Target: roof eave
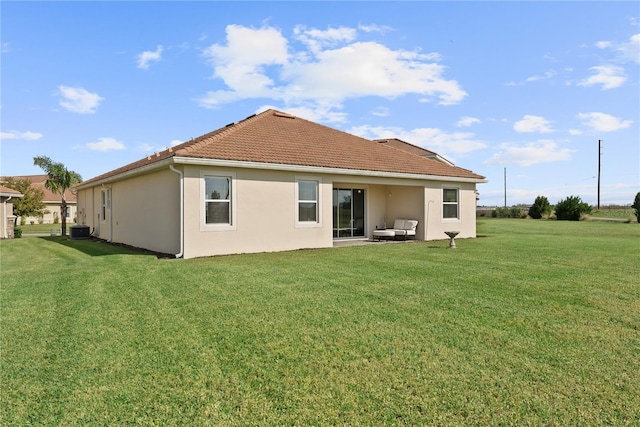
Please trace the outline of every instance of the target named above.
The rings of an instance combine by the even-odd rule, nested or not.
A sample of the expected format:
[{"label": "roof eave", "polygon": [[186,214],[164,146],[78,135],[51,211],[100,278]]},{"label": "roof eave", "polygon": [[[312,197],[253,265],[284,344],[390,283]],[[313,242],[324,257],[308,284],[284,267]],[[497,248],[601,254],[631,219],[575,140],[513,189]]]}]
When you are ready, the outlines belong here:
[{"label": "roof eave", "polygon": [[144,174],[165,167],[173,163],[173,157],[169,157],[161,160],[132,169],[117,174],[93,181],[91,180],[86,183],[81,183],[74,187],[74,191],[86,189],[111,183],[135,176]]},{"label": "roof eave", "polygon": [[173,163],[179,164],[198,165],[203,166],[232,167],[298,172],[305,173],[347,175],[393,178],[431,180],[453,182],[484,183],[489,181],[483,178],[474,178],[436,175],[378,171],[314,166],[296,165],[290,164],[257,162],[219,159],[183,157],[173,156]]}]

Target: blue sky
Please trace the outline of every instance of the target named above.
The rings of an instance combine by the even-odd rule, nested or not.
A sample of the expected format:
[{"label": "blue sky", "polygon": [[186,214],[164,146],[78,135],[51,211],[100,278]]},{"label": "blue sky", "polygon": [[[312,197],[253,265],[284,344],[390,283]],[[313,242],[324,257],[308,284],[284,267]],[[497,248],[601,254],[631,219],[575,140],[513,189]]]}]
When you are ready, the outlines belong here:
[{"label": "blue sky", "polygon": [[532,203],[537,195],[547,196],[552,203],[573,194],[594,205],[597,200],[598,140],[602,140],[601,204],[630,204],[640,188],[640,94],[639,85],[640,9],[637,2],[19,2],[1,2],[1,175],[41,174],[32,157],[45,154],[88,179],[185,140],[196,137],[270,107],[289,112],[326,125],[369,138],[396,137],[435,151],[462,167],[486,176],[490,183],[479,185],[481,206],[504,204],[504,170],[507,176],[507,204]]}]

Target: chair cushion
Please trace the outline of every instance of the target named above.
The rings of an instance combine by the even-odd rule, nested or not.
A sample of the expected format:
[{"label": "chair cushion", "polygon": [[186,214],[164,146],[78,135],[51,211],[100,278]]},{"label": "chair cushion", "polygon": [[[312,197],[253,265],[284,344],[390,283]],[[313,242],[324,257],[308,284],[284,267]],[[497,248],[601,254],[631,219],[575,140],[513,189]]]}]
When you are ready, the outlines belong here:
[{"label": "chair cushion", "polygon": [[406,220],[405,223],[405,229],[408,230],[413,231],[415,234],[415,231],[417,227],[418,221],[416,220]]},{"label": "chair cushion", "polygon": [[398,230],[403,230],[406,228],[405,225],[406,221],[403,219],[396,219],[394,223],[393,229]]}]

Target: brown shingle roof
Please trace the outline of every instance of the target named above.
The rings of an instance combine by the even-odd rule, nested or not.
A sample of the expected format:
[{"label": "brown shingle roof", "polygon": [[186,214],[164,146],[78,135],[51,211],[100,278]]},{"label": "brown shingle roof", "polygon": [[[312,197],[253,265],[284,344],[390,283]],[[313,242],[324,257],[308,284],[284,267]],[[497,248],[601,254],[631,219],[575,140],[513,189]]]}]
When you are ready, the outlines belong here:
[{"label": "brown shingle roof", "polygon": [[373,141],[384,144],[399,149],[421,156],[428,157],[433,156],[437,156],[438,154],[434,152],[412,144],[406,142],[396,138],[392,138],[388,139],[378,139]]},{"label": "brown shingle roof", "polygon": [[81,184],[83,186],[89,183],[112,177],[175,156],[208,159],[212,159],[344,169],[350,170],[443,176],[482,180],[484,177],[470,171],[366,139],[275,110],[267,110],[174,147],[94,178]]},{"label": "brown shingle roof", "polygon": [[438,154],[434,152],[415,145],[409,143],[396,138],[392,138],[390,139],[385,139],[373,140],[376,142],[384,144],[407,152],[420,156],[428,158],[437,160],[444,163],[448,164],[451,166],[456,166],[448,160]]},{"label": "brown shingle roof", "polygon": [[13,196],[22,196],[22,195],[19,191],[0,185],[0,193],[4,194],[2,195]]},{"label": "brown shingle roof", "polygon": [[[47,175],[28,175],[24,176],[0,177],[0,182],[5,182],[8,178],[12,178],[15,180],[21,180],[26,179],[31,182],[31,187],[36,189],[40,189],[44,191],[43,202],[60,202],[61,198],[60,194],[54,193],[45,187],[44,185],[47,179]],[[71,191],[67,190],[65,193],[65,200],[68,202],[76,202],[76,196]]]}]

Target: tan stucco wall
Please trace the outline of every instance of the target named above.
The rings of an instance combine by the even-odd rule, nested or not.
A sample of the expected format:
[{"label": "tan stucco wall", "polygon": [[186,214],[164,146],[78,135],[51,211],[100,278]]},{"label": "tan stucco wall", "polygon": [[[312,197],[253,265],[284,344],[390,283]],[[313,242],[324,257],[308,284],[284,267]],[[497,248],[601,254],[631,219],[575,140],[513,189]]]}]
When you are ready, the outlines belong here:
[{"label": "tan stucco wall", "polygon": [[101,192],[103,188],[99,186],[77,192],[80,222],[90,226],[96,236],[110,241],[170,254],[178,253],[180,249],[179,232],[179,175],[171,171],[167,169],[117,182],[110,183],[105,187],[111,189],[111,207],[105,218],[98,217],[101,211]]},{"label": "tan stucco wall", "polygon": [[[185,258],[235,253],[265,252],[311,248],[331,247],[333,243],[332,236],[332,183],[319,176],[277,171],[266,171],[254,169],[231,169],[188,166],[185,169]],[[203,173],[228,174],[235,174],[235,188],[236,202],[234,208],[237,216],[231,230],[202,230],[202,217],[203,211],[201,187]],[[296,227],[296,194],[295,187],[296,177],[311,179],[320,177],[321,209],[321,224],[314,227]]]},{"label": "tan stucco wall", "polygon": [[[42,216],[44,217],[24,217],[25,224],[40,224],[38,223],[47,224],[53,224],[55,217],[54,212],[58,217],[58,223],[61,223],[61,218],[60,214],[61,206],[61,202],[45,202],[45,210],[49,211]],[[77,209],[76,202],[67,202],[67,206],[70,214],[67,218],[67,223],[71,223],[75,220],[77,213]],[[21,221],[24,218],[20,218]]]},{"label": "tan stucco wall", "polygon": [[[416,240],[438,240],[447,238],[443,231],[456,230],[461,231],[460,238],[475,237],[476,229],[475,206],[475,184],[448,183],[410,179],[322,174],[306,174],[290,171],[212,167],[200,165],[176,165],[184,174],[184,236],[183,257],[188,258],[227,254],[278,251],[333,246],[332,188],[361,188],[365,190],[366,238],[370,238],[376,226],[392,226],[395,219],[417,219],[419,223],[416,235]],[[112,192],[112,207],[106,218],[100,218],[102,186],[78,191],[78,214],[79,222],[90,226],[96,235],[103,239],[172,254],[180,252],[180,222],[179,175],[167,169],[108,184]],[[220,228],[204,225],[203,188],[203,176],[209,174],[233,176],[234,214],[233,226]],[[321,222],[313,226],[297,224],[296,179],[319,179]],[[442,218],[442,187],[460,188],[460,218],[451,220]]]},{"label": "tan stucco wall", "polygon": [[[449,239],[444,233],[446,231],[460,231],[458,238],[476,238],[476,221],[475,217],[476,195],[475,191],[477,187],[472,183],[448,183],[434,182],[425,187],[425,216],[428,216],[427,226],[425,231],[424,240],[436,240]],[[443,202],[443,188],[459,188],[459,219],[444,219],[442,210]]]},{"label": "tan stucco wall", "polygon": [[13,216],[13,205],[8,197],[0,197],[0,238],[4,238],[9,236],[7,224],[7,218]]}]

